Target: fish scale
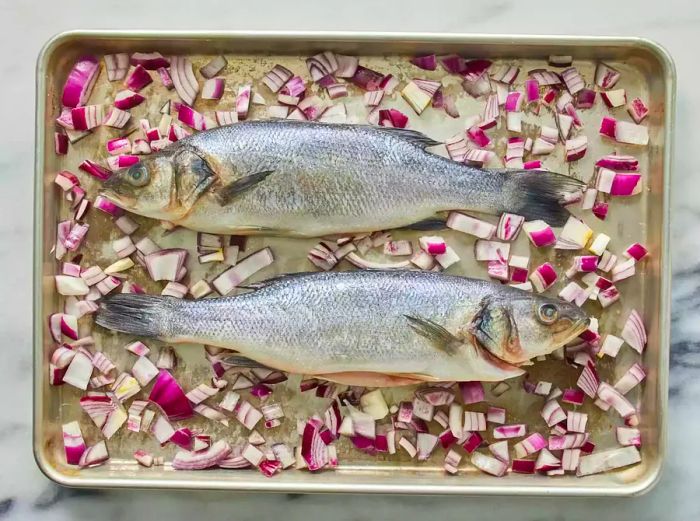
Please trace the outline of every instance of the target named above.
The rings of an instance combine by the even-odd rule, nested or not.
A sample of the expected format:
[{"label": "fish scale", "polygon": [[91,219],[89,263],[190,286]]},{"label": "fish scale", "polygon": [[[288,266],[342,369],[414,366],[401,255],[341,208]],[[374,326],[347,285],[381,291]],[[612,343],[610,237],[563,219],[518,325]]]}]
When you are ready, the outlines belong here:
[{"label": "fish scale", "polygon": [[[278,120],[244,122],[204,131],[174,143],[161,152],[145,158],[130,170],[115,174],[106,185],[105,195],[132,212],[156,218],[170,220],[181,226],[210,233],[251,233],[314,237],[337,233],[353,233],[402,227],[428,219],[448,210],[468,210],[496,214],[507,211],[560,226],[570,214],[560,204],[567,194],[581,189],[582,183],[569,177],[547,172],[524,170],[507,171],[475,168],[426,151],[426,147],[438,144],[422,134],[409,130],[345,124],[331,124]],[[191,184],[198,185],[202,176],[209,176],[207,187],[191,202],[174,201],[172,187],[182,179],[194,178]],[[150,182],[135,189],[128,182],[132,172],[150,176]],[[249,179],[244,191],[238,184]],[[268,172],[260,179],[255,175]]]},{"label": "fish scale", "polygon": [[[551,352],[582,331],[585,314],[573,305],[492,282],[421,271],[369,271],[295,274],[264,282],[254,290],[237,296],[193,301],[138,295],[118,295],[105,300],[97,317],[97,324],[124,332],[158,337],[170,342],[193,342],[229,348],[265,365],[285,371],[314,375],[350,372],[414,375],[430,380],[497,380],[523,373],[515,367],[494,365],[465,330],[485,306],[507,305],[517,326],[518,341],[523,343],[526,359]],[[562,317],[577,323],[558,336],[534,317],[541,304],[556,305]],[[431,322],[446,329],[450,345],[443,345],[416,332],[407,317]],[[482,321],[490,338],[498,338],[508,324],[494,319]]]}]

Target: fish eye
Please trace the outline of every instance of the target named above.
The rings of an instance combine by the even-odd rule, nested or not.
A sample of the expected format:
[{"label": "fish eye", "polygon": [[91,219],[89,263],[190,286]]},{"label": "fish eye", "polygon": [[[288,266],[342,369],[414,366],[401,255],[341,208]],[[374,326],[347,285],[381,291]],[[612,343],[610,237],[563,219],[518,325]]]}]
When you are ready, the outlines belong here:
[{"label": "fish eye", "polygon": [[540,322],[544,324],[550,324],[554,323],[557,319],[559,314],[557,307],[553,304],[547,303],[540,306],[537,312],[537,317]]},{"label": "fish eye", "polygon": [[131,167],[128,171],[126,175],[128,182],[134,186],[139,187],[145,186],[149,181],[149,174],[147,168],[142,164],[138,164]]}]

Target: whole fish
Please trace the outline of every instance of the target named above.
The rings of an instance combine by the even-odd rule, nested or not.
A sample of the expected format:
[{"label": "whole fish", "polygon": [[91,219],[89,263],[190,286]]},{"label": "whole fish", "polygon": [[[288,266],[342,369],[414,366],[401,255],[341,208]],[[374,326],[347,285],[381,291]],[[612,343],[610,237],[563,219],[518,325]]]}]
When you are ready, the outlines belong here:
[{"label": "whole fish", "polygon": [[561,205],[569,195],[581,190],[582,183],[570,177],[544,171],[526,170],[486,170],[453,161],[427,151],[426,147],[440,144],[413,130],[345,124],[334,124],[281,120],[264,120],[239,123],[202,132],[171,144],[162,151],[142,158],[141,162],[122,172],[115,173],[106,183],[104,195],[126,210],[203,232],[230,234],[263,234],[312,237],[340,233],[364,232],[403,227],[435,218],[438,213],[451,210],[468,210],[493,214],[512,212],[531,220],[542,219],[554,226],[562,225],[570,213]]},{"label": "whole fish", "polygon": [[429,381],[498,381],[524,374],[518,366],[537,356],[548,354],[576,337],[587,328],[590,319],[575,305],[492,282],[430,272],[412,271],[356,271],[349,272],[306,273],[286,275],[249,286],[252,291],[237,296],[189,301],[167,297],[132,294],[115,295],[104,300],[96,317],[97,324],[116,331],[174,342],[194,342],[236,350],[243,356],[265,366],[288,372],[311,375],[350,385],[392,386]]}]

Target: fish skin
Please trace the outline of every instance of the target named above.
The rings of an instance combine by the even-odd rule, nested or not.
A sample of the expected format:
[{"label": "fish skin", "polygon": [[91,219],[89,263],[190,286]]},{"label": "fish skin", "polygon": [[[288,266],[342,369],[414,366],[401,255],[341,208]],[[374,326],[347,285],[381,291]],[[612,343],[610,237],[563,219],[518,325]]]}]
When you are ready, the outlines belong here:
[{"label": "fish skin", "polygon": [[[568,211],[560,206],[563,195],[580,189],[583,184],[572,178],[548,172],[488,170],[468,166],[426,151],[425,146],[437,143],[415,131],[358,125],[275,120],[242,122],[201,132],[173,144],[157,154],[144,158],[135,170],[148,169],[153,179],[149,185],[134,189],[127,184],[129,171],[115,174],[106,184],[104,195],[133,213],[170,221],[193,230],[213,233],[260,234],[313,237],[339,233],[363,232],[402,227],[434,217],[439,213],[451,210],[466,210],[495,214],[507,211],[525,216],[528,220],[543,219],[553,225],[562,225],[568,216]],[[191,205],[173,197],[182,183],[167,178],[195,177],[189,184],[199,184],[204,171],[212,174],[216,180],[205,188]],[[227,188],[243,178],[270,171],[256,184],[236,196],[224,197]],[[205,168],[200,168],[199,157],[205,162]],[[150,198],[154,204],[142,203]]]},{"label": "fish skin", "polygon": [[[468,380],[495,381],[522,374],[522,370],[495,358],[475,342],[468,327],[483,305],[508,305],[517,327],[521,362],[552,351],[582,332],[588,324],[587,316],[575,305],[490,282],[432,272],[410,271],[356,271],[296,274],[260,283],[258,289],[238,296],[190,301],[154,296],[122,294],[104,299],[96,318],[97,325],[136,335],[157,337],[170,342],[195,342],[232,349],[271,368],[310,375],[356,372],[366,372],[399,375],[420,375],[419,379],[435,381]],[[431,320],[443,327],[459,341],[447,349],[416,333],[409,323],[408,316]],[[556,305],[559,311],[558,332],[536,320],[535,311],[544,303]],[[488,335],[497,339],[504,325],[488,320]]]}]

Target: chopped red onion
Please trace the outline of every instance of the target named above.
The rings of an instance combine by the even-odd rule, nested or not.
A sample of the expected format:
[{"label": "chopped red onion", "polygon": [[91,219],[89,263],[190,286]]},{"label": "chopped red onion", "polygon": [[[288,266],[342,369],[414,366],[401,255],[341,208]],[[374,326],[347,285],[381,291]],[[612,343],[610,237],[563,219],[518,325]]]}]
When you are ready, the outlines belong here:
[{"label": "chopped red onion", "polygon": [[349,76],[349,81],[358,87],[366,91],[382,90],[382,80],[384,79],[384,75],[370,69],[358,65],[351,78]]},{"label": "chopped red onion", "polygon": [[54,132],[54,147],[56,155],[66,155],[68,151],[69,139],[67,135],[63,132],[58,132]]},{"label": "chopped red onion", "polygon": [[462,83],[462,86],[467,93],[474,98],[478,98],[484,95],[490,94],[492,90],[488,74],[485,70],[484,72],[467,75]]},{"label": "chopped red onion", "polygon": [[84,105],[87,101],[91,93],[100,69],[98,60],[93,56],[82,56],[74,65],[69,73],[63,88],[61,101],[63,106],[72,108]]},{"label": "chopped red onion", "polygon": [[[130,119],[131,115],[130,113],[120,109],[116,107],[111,107],[102,122],[103,125],[115,128],[123,128]],[[127,138],[117,138],[120,139],[129,139]]]},{"label": "chopped red onion", "polygon": [[507,463],[492,457],[475,451],[471,456],[471,463],[480,470],[488,474],[498,477],[503,476],[506,472],[508,467]]},{"label": "chopped red onion", "polygon": [[556,238],[551,227],[541,220],[537,220],[533,221],[529,221],[524,223],[522,227],[532,244],[536,247],[543,247],[552,245],[556,243]]},{"label": "chopped red onion", "polygon": [[129,67],[129,57],[127,53],[117,53],[119,54],[107,55],[104,56],[105,68],[107,72],[108,81],[122,80],[125,78]]},{"label": "chopped red onion", "polygon": [[566,140],[565,144],[566,154],[566,161],[570,162],[575,161],[582,158],[585,154],[587,149],[588,141],[587,137],[585,135],[581,135],[575,138]]},{"label": "chopped red onion", "polygon": [[80,468],[91,468],[99,466],[105,463],[109,459],[109,455],[105,441],[100,441],[94,445],[87,448],[82,454],[78,463]]},{"label": "chopped red onion", "polygon": [[[228,458],[232,451],[230,445],[224,440],[219,440],[213,444],[206,450],[198,452],[178,451],[172,461],[172,465],[175,470],[200,470],[217,466]],[[244,450],[244,458],[250,452]]]},{"label": "chopped red onion", "polygon": [[178,383],[167,370],[161,370],[158,375],[154,385],[149,396],[149,400],[159,405],[168,418],[173,421],[177,420],[186,419],[193,415],[193,411],[191,405],[182,389]]},{"label": "chopped red onion", "polygon": [[636,428],[624,427],[616,427],[616,437],[619,444],[623,446],[630,446],[641,447],[641,435],[640,430]]},{"label": "chopped red onion", "polygon": [[642,245],[638,243],[634,243],[627,248],[623,254],[625,257],[634,259],[635,261],[639,261],[643,258],[648,254],[648,250]]},{"label": "chopped red onion", "polygon": [[155,281],[165,280],[170,281],[177,281],[177,276],[184,264],[188,254],[187,250],[178,248],[164,249],[150,253],[145,256],[145,263],[151,278]]},{"label": "chopped red onion", "polygon": [[117,155],[125,153],[129,153],[131,150],[131,144],[128,138],[123,137],[121,138],[117,138],[111,139],[106,142],[106,147],[108,154],[113,155]]},{"label": "chopped red onion", "polygon": [[625,89],[618,89],[600,93],[601,97],[606,105],[611,108],[619,107],[625,105],[626,101],[626,94]]},{"label": "chopped red onion", "polygon": [[128,89],[137,92],[144,88],[146,86],[152,83],[153,79],[145,68],[141,65],[137,65],[126,79],[124,82],[124,86]]},{"label": "chopped red onion", "polygon": [[[206,130],[206,123],[204,115],[184,104],[182,104],[179,109],[178,114],[178,120],[196,130]],[[152,142],[150,146],[154,146]]]},{"label": "chopped red onion", "polygon": [[392,108],[393,109],[386,109],[379,110],[379,125],[381,126],[399,128],[405,128],[408,122],[408,117],[400,111]]},{"label": "chopped red onion", "polygon": [[224,56],[218,56],[211,59],[207,64],[200,68],[200,72],[204,78],[210,79],[217,75],[225,68],[228,63]]},{"label": "chopped red onion", "polygon": [[85,452],[87,448],[85,444],[79,424],[76,420],[62,425],[62,433],[64,449],[66,457],[66,463],[70,465],[78,465],[84,452]]},{"label": "chopped red onion", "polygon": [[463,432],[467,432],[486,431],[486,421],[485,414],[480,412],[468,411],[464,411],[464,419]]},{"label": "chopped red onion", "polygon": [[266,74],[262,81],[273,93],[277,93],[293,75],[291,71],[277,63],[271,71]]},{"label": "chopped red onion", "polygon": [[484,401],[485,396],[483,386],[480,381],[465,381],[458,384],[464,405],[467,405]]},{"label": "chopped red onion", "polygon": [[518,67],[506,65],[502,65],[496,72],[490,76],[496,81],[507,84],[512,85],[516,79],[518,75],[520,70]]},{"label": "chopped red onion", "polygon": [[641,455],[638,449],[632,445],[627,447],[617,448],[596,452],[592,454],[581,457],[576,475],[579,476],[584,476],[608,471],[637,463],[641,461]]},{"label": "chopped red onion", "polygon": [[644,369],[640,364],[635,362],[615,384],[615,389],[619,392],[624,395],[645,379],[646,373]]},{"label": "chopped red onion", "polygon": [[335,99],[348,96],[348,90],[346,84],[339,83],[335,83],[327,86],[326,88],[330,99]]},{"label": "chopped red onion", "polygon": [[604,89],[611,89],[617,82],[621,75],[618,71],[602,62],[597,65],[595,73],[595,84]]},{"label": "chopped red onion", "polygon": [[[125,90],[117,93],[114,100],[114,105],[117,109],[126,110],[130,109],[142,103],[145,99],[145,97],[141,95],[130,90]],[[108,120],[110,117],[108,114]]]},{"label": "chopped red onion", "polygon": [[494,439],[507,439],[511,438],[524,436],[526,433],[526,424],[515,424],[513,425],[500,425],[494,428],[493,433]]},{"label": "chopped red onion", "polygon": [[492,238],[496,231],[496,226],[489,223],[458,212],[450,212],[446,224],[447,227],[479,238],[486,239]]},{"label": "chopped red onion", "polygon": [[561,77],[564,82],[567,89],[571,95],[574,95],[580,91],[585,87],[585,83],[583,79],[575,67],[569,67],[561,72]]},{"label": "chopped red onion", "polygon": [[103,105],[88,105],[74,108],[71,111],[71,116],[73,124],[74,130],[90,130],[100,125],[104,119],[103,112]]},{"label": "chopped red onion", "polygon": [[357,70],[359,61],[357,57],[335,54],[335,58],[337,63],[337,68],[334,73],[336,77],[343,78],[352,78]]},{"label": "chopped red onion", "polygon": [[199,90],[199,86],[192,70],[192,64],[189,58],[180,56],[173,56],[171,59],[171,66],[170,71],[176,92],[185,103],[191,106],[194,102],[196,96]]},{"label": "chopped red onion", "polygon": [[[568,411],[567,416],[567,430],[570,432],[581,433],[585,433],[588,415],[584,413],[572,411]],[[577,448],[584,443],[582,443],[573,447],[564,447],[567,448]],[[550,441],[550,450],[551,448],[551,438]]]},{"label": "chopped red onion", "polygon": [[246,401],[241,401],[234,411],[237,419],[243,426],[250,430],[254,429],[259,421],[263,416],[262,412],[261,412]]},{"label": "chopped red onion", "polygon": [[535,268],[529,279],[536,291],[541,293],[553,285],[558,277],[556,272],[551,264],[546,262]]},{"label": "chopped red onion", "polygon": [[534,474],[535,470],[536,464],[535,460],[514,459],[512,462],[512,471],[518,473],[530,474]]},{"label": "chopped red onion", "polygon": [[436,70],[437,66],[437,59],[435,54],[426,55],[420,56],[415,57],[410,60],[411,63],[424,70],[432,71]]},{"label": "chopped red onion", "polygon": [[647,116],[649,112],[648,108],[640,98],[633,98],[629,103],[627,107],[628,112],[634,121],[638,124],[642,122]]},{"label": "chopped red onion", "polygon": [[85,159],[78,167],[81,171],[85,172],[102,181],[106,180],[113,175],[111,171],[92,161]]},{"label": "chopped red onion", "polygon": [[527,456],[538,452],[547,446],[547,441],[540,433],[533,433],[523,440],[514,445],[515,453],[517,458],[523,458]]},{"label": "chopped red onion", "polygon": [[496,232],[496,236],[499,240],[508,241],[515,240],[517,237],[524,222],[524,217],[518,215],[507,213],[503,213],[500,218]]},{"label": "chopped red onion", "polygon": [[636,310],[632,310],[629,315],[621,333],[621,337],[636,351],[642,355],[647,342],[647,335],[641,316]]}]

